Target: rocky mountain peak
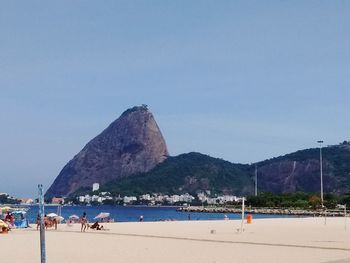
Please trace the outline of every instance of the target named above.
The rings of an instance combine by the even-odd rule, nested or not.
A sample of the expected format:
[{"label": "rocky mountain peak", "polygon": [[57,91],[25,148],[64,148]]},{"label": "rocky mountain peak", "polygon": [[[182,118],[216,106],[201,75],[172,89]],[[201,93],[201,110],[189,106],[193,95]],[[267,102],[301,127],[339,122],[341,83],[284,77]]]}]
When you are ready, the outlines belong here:
[{"label": "rocky mountain peak", "polygon": [[145,104],[131,108],[127,110],[116,120],[109,125],[104,131],[89,142],[72,160],[67,163],[46,193],[46,197],[59,196],[66,196],[84,187],[91,187],[93,183],[105,184],[110,181],[129,176],[142,172],[147,172],[161,162],[168,156],[168,152],[165,141],[157,124],[152,114]]}]

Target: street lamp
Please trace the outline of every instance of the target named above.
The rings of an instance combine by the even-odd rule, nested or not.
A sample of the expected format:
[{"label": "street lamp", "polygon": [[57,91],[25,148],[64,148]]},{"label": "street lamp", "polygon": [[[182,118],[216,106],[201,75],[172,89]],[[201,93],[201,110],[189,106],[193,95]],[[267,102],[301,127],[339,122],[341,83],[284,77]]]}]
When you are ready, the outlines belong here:
[{"label": "street lamp", "polygon": [[255,196],[257,196],[257,186],[258,182],[257,171],[257,164],[255,164]]},{"label": "street lamp", "polygon": [[320,178],[321,194],[321,202],[322,208],[324,207],[323,190],[323,175],[322,158],[322,146],[323,142],[324,141],[320,140],[316,142],[319,143],[320,153]]}]

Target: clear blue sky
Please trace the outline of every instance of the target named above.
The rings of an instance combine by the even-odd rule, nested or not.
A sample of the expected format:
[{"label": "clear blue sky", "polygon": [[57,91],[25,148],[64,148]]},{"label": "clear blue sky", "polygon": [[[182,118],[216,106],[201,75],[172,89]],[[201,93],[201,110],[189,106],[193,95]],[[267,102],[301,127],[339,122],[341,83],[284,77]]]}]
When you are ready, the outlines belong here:
[{"label": "clear blue sky", "polygon": [[0,2],[0,190],[20,197],[37,195],[37,183],[43,183],[47,189],[64,165],[89,141],[120,115],[127,108],[144,103],[149,105],[166,139],[171,156],[190,151],[197,151],[234,162],[251,163],[305,148],[316,147],[316,140],[322,138],[327,145],[350,139],[349,103],[350,93],[350,1],[190,1],[186,0],[102,1],[17,1],[9,0]]}]

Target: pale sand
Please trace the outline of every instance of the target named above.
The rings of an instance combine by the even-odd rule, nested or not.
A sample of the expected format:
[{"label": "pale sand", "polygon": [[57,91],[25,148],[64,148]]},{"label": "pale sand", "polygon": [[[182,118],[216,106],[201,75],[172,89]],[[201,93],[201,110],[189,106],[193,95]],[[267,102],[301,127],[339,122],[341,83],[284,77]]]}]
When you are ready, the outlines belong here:
[{"label": "pale sand", "polygon": [[[344,230],[344,218],[328,218],[326,227],[322,218],[290,218],[288,219],[265,219],[253,220],[253,224],[244,224],[245,231],[241,233],[236,232],[240,227],[240,221],[233,220],[225,221],[197,221],[117,223],[103,224],[110,230],[102,231],[90,230],[81,234],[79,224],[72,227],[60,224],[58,230],[46,230],[47,263],[117,263],[161,263],[165,262],[190,263],[229,263],[234,262],[251,263],[328,262],[350,262],[350,219],[348,219],[348,231]],[[39,245],[39,232],[34,229],[15,230],[6,235],[0,235],[1,263],[19,262],[34,263],[40,262]],[[216,230],[213,235],[210,230]]]}]

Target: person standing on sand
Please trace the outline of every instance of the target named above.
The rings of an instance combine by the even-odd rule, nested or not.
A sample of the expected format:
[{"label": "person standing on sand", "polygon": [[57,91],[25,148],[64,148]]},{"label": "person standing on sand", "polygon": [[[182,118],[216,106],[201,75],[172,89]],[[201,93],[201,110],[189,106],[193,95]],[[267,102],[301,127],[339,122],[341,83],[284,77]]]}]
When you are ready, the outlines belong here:
[{"label": "person standing on sand", "polygon": [[11,219],[11,215],[10,212],[7,212],[7,214],[4,219],[4,220],[6,223],[10,223]]},{"label": "person standing on sand", "polygon": [[38,214],[36,218],[37,229],[36,227],[37,231],[38,230],[40,226],[41,222],[41,217],[39,213]]},{"label": "person standing on sand", "polygon": [[87,219],[86,212],[83,212],[83,214],[80,220],[81,224],[81,232],[85,232],[85,231],[87,227]]}]

